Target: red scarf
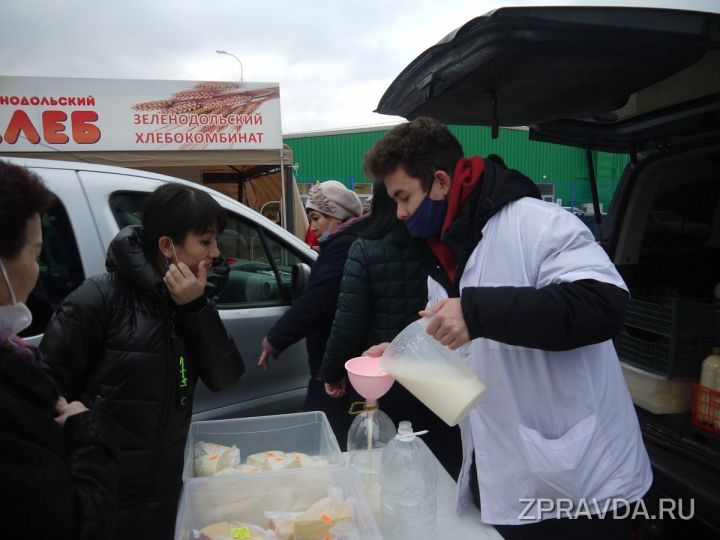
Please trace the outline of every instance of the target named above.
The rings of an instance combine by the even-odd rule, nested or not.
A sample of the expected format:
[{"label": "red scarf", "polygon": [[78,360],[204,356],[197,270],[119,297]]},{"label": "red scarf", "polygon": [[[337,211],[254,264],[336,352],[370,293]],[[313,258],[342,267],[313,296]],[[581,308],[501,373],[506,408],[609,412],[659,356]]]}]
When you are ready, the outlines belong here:
[{"label": "red scarf", "polygon": [[[480,180],[484,170],[484,162],[483,158],[477,156],[469,158],[461,158],[456,165],[448,198],[448,204],[447,213],[441,230],[440,239],[443,236],[457,216],[461,207],[469,197]],[[428,244],[446,271],[452,283],[454,282],[457,270],[457,264],[453,252],[439,240],[428,240]]]}]

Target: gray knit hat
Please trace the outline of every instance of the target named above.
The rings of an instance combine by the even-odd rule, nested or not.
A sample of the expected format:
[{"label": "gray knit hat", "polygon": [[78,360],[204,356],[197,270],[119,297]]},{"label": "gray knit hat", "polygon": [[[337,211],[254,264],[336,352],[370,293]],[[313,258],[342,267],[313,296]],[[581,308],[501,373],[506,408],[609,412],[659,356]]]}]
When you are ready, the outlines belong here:
[{"label": "gray knit hat", "polygon": [[315,210],[330,217],[334,217],[343,221],[351,217],[357,217],[361,215],[363,211],[362,204],[357,194],[346,187],[340,182],[334,180],[331,180],[313,185],[308,194],[308,200],[306,204],[306,211]]}]

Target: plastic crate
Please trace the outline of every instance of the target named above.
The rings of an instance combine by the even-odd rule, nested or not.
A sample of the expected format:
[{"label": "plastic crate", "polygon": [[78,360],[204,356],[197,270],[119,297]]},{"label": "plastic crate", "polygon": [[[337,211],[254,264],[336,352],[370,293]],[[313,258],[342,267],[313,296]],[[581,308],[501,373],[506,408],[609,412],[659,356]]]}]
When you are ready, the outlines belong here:
[{"label": "plastic crate", "polygon": [[693,387],[692,418],[692,423],[697,427],[720,436],[720,391],[715,390],[695,383]]},{"label": "plastic crate", "polygon": [[[344,498],[352,498],[350,502],[354,513],[353,521],[359,532],[359,537],[365,540],[381,540],[381,535],[368,503],[363,494],[357,478],[352,469],[345,467],[288,470],[271,475],[242,475],[208,478],[196,478],[184,483],[176,524],[175,540],[194,540],[194,532],[216,522],[234,521],[269,529],[269,521],[264,512],[303,512],[317,501],[328,496],[328,487],[335,486],[342,488]],[[238,538],[252,538],[255,536],[239,535]]]},{"label": "plastic crate", "polygon": [[[227,446],[236,446],[240,451],[240,457],[243,462],[249,455],[269,451],[300,452],[324,459],[330,467],[344,465],[344,458],[336,438],[324,413],[317,411],[291,414],[253,417],[235,419],[193,422],[190,426],[185,447],[183,478],[186,481],[194,477],[194,444],[199,441]],[[264,475],[283,471],[282,470],[257,473]]]},{"label": "plastic crate", "polygon": [[684,377],[697,378],[700,374],[702,360],[708,355],[716,341],[712,338],[678,337],[672,337],[646,332],[636,333],[632,329],[624,328],[614,339],[618,355],[622,361],[654,373],[668,377]]},{"label": "plastic crate", "polygon": [[639,288],[632,291],[627,313],[625,319],[626,326],[645,330],[670,337],[674,336],[691,337],[713,337],[720,336],[720,303],[712,299],[692,299],[680,297],[675,291],[665,288]]}]

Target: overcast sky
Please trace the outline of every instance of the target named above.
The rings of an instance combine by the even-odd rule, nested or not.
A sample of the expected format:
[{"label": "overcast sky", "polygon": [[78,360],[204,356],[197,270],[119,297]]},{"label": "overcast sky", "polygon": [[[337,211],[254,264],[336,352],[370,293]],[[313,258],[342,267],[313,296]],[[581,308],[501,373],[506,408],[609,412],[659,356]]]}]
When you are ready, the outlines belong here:
[{"label": "overcast sky", "polygon": [[[81,0],[2,0],[0,11],[0,75],[199,80],[239,80],[240,66],[233,57],[216,54],[216,49],[223,49],[241,58],[245,82],[276,82],[280,83],[283,133],[290,133],[381,124],[401,119],[372,113],[387,86],[411,60],[464,22],[508,2],[487,0]],[[514,5],[536,1],[514,1]]]}]

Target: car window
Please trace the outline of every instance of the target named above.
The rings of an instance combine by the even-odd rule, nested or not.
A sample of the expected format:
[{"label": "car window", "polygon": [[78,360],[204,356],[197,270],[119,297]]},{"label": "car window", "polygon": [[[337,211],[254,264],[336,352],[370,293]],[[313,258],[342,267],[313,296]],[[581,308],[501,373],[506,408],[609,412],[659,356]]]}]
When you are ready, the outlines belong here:
[{"label": "car window", "polygon": [[289,303],[289,289],[292,278],[292,266],[302,261],[289,247],[255,224],[229,212],[226,228],[218,237],[218,246],[222,256],[227,260],[230,270],[228,279],[218,299],[218,307],[241,307],[248,304],[277,305]]},{"label": "car window", "polygon": [[33,315],[33,321],[30,327],[20,333],[21,337],[42,334],[53,312],[64,298],[84,281],[85,277],[74,233],[65,208],[58,199],[54,199],[52,205],[42,216],[43,248],[38,261],[40,269],[38,281],[26,303]]},{"label": "car window", "polygon": [[130,225],[139,225],[141,222],[141,211],[148,194],[135,192],[115,192],[110,197],[110,208],[120,229]]},{"label": "car window", "polygon": [[669,249],[680,248],[700,247],[705,245],[709,239],[720,187],[716,181],[703,181],[684,184],[659,194],[655,199],[648,219],[643,242],[643,255],[649,255]]},{"label": "car window", "polygon": [[[219,309],[233,309],[254,306],[268,306],[289,304],[290,300],[289,290],[292,278],[292,267],[303,260],[291,248],[251,221],[229,211],[225,230],[218,237],[218,248],[228,264],[230,271],[227,280],[217,300]],[[143,204],[148,194],[137,192],[116,192],[111,195],[110,202],[111,210],[119,227],[130,225],[139,224]]]}]

